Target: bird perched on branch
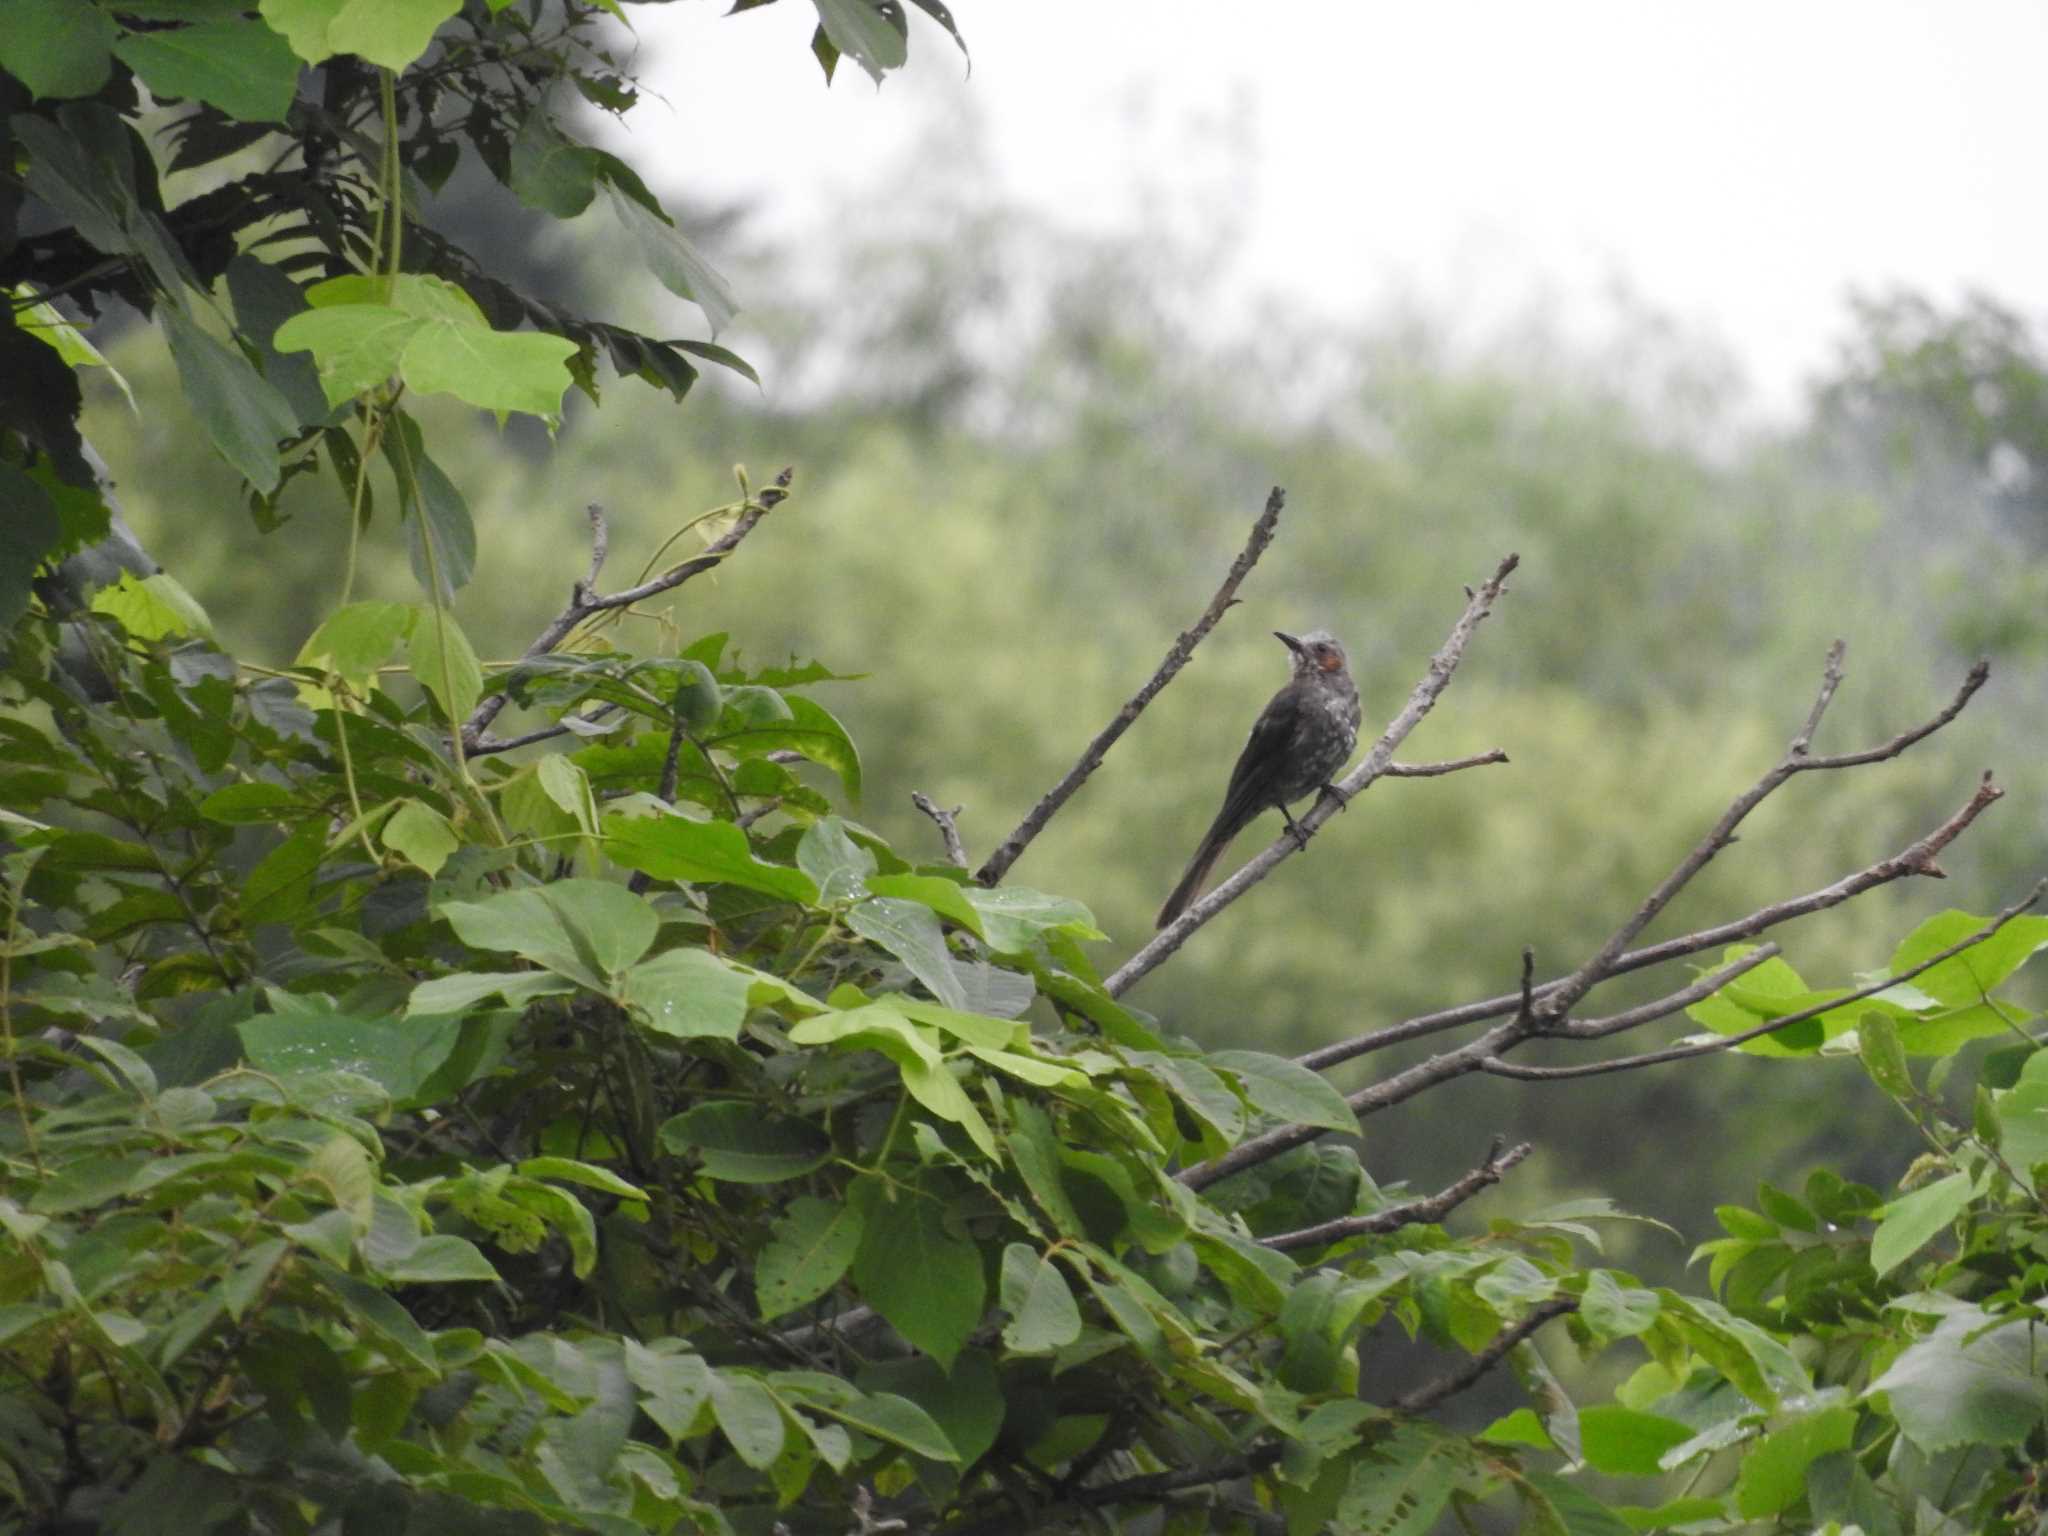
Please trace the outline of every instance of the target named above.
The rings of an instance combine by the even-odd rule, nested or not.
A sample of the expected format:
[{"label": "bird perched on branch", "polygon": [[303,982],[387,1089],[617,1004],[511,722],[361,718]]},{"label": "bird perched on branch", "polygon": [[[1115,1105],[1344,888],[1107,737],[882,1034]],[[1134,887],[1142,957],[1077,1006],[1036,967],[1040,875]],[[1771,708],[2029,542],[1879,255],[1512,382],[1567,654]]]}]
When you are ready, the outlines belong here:
[{"label": "bird perched on branch", "polygon": [[1287,806],[1318,788],[1344,799],[1331,780],[1353,752],[1361,716],[1360,700],[1342,646],[1329,632],[1319,630],[1300,637],[1273,632],[1293,653],[1293,675],[1262,710],[1231,774],[1223,805],[1179,882],[1157,915],[1156,926],[1162,929],[1179,917],[1200,893],[1214,865],[1234,837],[1267,808],[1278,808],[1300,847],[1306,840]]}]

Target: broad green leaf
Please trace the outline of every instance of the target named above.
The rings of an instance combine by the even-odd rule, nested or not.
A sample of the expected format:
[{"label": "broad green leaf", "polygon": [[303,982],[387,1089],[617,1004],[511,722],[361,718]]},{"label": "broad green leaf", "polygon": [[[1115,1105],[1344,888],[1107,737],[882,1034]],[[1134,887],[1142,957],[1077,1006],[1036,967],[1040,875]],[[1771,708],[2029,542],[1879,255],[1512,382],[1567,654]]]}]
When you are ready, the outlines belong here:
[{"label": "broad green leaf", "polygon": [[114,52],[127,63],[159,99],[182,98],[203,101],[240,120],[282,124],[294,98],[300,64],[287,40],[260,21],[237,18],[199,22],[175,29],[127,33],[114,47]]},{"label": "broad green leaf", "polygon": [[1661,1310],[1656,1292],[1639,1287],[1622,1285],[1609,1270],[1595,1270],[1588,1275],[1581,1303],[1581,1314],[1589,1327],[1605,1340],[1636,1336],[1653,1323]]},{"label": "broad green leaf", "polygon": [[771,1393],[759,1382],[736,1372],[713,1370],[709,1382],[709,1397],[716,1422],[743,1462],[759,1470],[771,1466],[782,1453],[786,1431],[782,1412]]},{"label": "broad green leaf", "polygon": [[614,981],[652,946],[660,918],[644,898],[607,880],[565,879],[539,887],[500,893],[479,902],[444,902],[439,909],[464,942],[475,947],[516,953],[598,991],[609,991]]},{"label": "broad green leaf", "polygon": [[1859,1054],[1868,1074],[1881,1089],[1896,1100],[1906,1102],[1912,1099],[1914,1090],[1897,1029],[1889,1017],[1874,1011],[1865,1015],[1858,1027]]},{"label": "broad green leaf", "polygon": [[936,915],[925,905],[896,898],[876,897],[859,902],[846,915],[847,924],[854,932],[889,951],[944,1005],[964,1013],[968,1002]]},{"label": "broad green leaf", "polygon": [[946,1202],[921,1188],[894,1188],[893,1199],[877,1191],[868,1203],[866,1228],[853,1268],[854,1283],[865,1300],[915,1346],[947,1369],[981,1319],[986,1294],[978,1247],[946,1229]]},{"label": "broad green leaf", "polygon": [[380,601],[363,601],[347,605],[331,613],[302,645],[295,663],[335,673],[359,693],[367,693],[379,668],[388,663],[416,620],[415,610],[403,604]]},{"label": "broad green leaf", "polygon": [[1238,1077],[1246,1098],[1259,1110],[1290,1122],[1318,1126],[1349,1135],[1357,1129],[1357,1117],[1340,1092],[1322,1076],[1286,1058],[1259,1052],[1233,1050],[1211,1053],[1205,1058],[1209,1065]]},{"label": "broad green leaf", "polygon": [[1018,887],[1004,886],[992,889],[970,886],[962,888],[970,904],[981,914],[989,946],[1000,953],[1024,953],[1030,951],[1043,933],[1056,930],[1082,940],[1097,941],[1107,938],[1095,925],[1091,912],[1079,902]]},{"label": "broad green leaf", "polygon": [[437,611],[423,605],[417,609],[407,648],[407,664],[415,679],[434,697],[449,720],[458,722],[468,715],[482,694],[482,668],[474,650],[455,617],[444,608]]},{"label": "broad green leaf", "polygon": [[192,596],[167,572],[158,572],[143,578],[124,571],[116,583],[102,587],[92,596],[91,610],[117,618],[132,637],[145,641],[185,635],[211,637],[213,632],[209,617]]},{"label": "broad green leaf", "polygon": [[523,204],[558,218],[571,219],[582,213],[595,198],[599,160],[597,153],[564,137],[545,103],[536,104],[527,114],[511,146],[509,187]]},{"label": "broad green leaf", "polygon": [[85,0],[10,0],[6,25],[0,28],[0,68],[20,79],[32,96],[55,99],[92,95],[106,82],[111,68],[110,52],[118,33],[109,15]]},{"label": "broad green leaf", "polygon": [[378,835],[380,842],[432,876],[438,874],[443,864],[461,845],[454,828],[440,812],[416,800],[406,800],[386,819]]},{"label": "broad green leaf", "polygon": [[241,353],[204,331],[177,305],[165,302],[157,306],[187,398],[222,456],[249,482],[265,493],[275,490],[281,478],[278,443],[298,432],[298,416],[282,393],[250,364]]},{"label": "broad green leaf", "polygon": [[[1005,1417],[1004,1389],[992,1355],[978,1347],[962,1351],[947,1369],[920,1355],[872,1362],[860,1370],[856,1379],[868,1398],[846,1405],[863,1418],[875,1420],[873,1432],[935,1460],[956,1460],[964,1465],[977,1461],[994,1444]],[[910,1407],[937,1428],[940,1438],[936,1446],[917,1419],[901,1410]],[[952,1456],[939,1451],[950,1444]]]},{"label": "broad green leaf", "polygon": [[35,574],[46,557],[56,550],[65,533],[49,493],[28,475],[10,465],[0,461],[0,622],[11,626],[27,606]]},{"label": "broad green leaf", "polygon": [[1965,1210],[1971,1197],[1971,1178],[1958,1171],[1888,1203],[1871,1243],[1870,1262],[1880,1278],[1905,1261],[1948,1226]]},{"label": "broad green leaf", "polygon": [[1850,1446],[1858,1414],[1850,1407],[1836,1407],[1793,1420],[1773,1429],[1743,1457],[1735,1491],[1737,1510],[1746,1519],[1759,1519],[1782,1512],[1806,1493],[1806,1467],[1818,1457]]},{"label": "broad green leaf", "polygon": [[948,1069],[936,1039],[884,1002],[815,1016],[792,1026],[789,1037],[794,1044],[805,1045],[838,1042],[879,1051],[898,1066],[907,1091],[934,1115],[960,1125],[991,1160],[999,1156],[994,1135],[983,1116]]},{"label": "broad green leaf", "polygon": [[850,1201],[827,1201],[807,1196],[796,1199],[774,1223],[756,1261],[755,1286],[760,1315],[767,1321],[809,1303],[831,1290],[850,1267],[858,1250],[865,1224],[860,1206]]},{"label": "broad green leaf", "polygon": [[349,0],[259,0],[259,12],[270,27],[285,37],[295,53],[308,64],[319,64],[337,50],[327,42],[329,28]]},{"label": "broad green leaf", "polygon": [[907,58],[907,28],[899,6],[886,11],[873,0],[814,0],[824,32],[839,53],[853,57],[879,86],[884,72],[903,66]]},{"label": "broad green leaf", "polygon": [[710,1399],[712,1372],[702,1357],[692,1354],[656,1353],[628,1336],[623,1343],[628,1377],[641,1394],[640,1407],[673,1439],[680,1439],[689,1433],[703,1405]]},{"label": "broad green leaf", "polygon": [[661,879],[698,883],[721,883],[739,885],[809,906],[819,897],[814,882],[800,870],[756,860],[745,832],[729,822],[698,822],[682,816],[631,816],[615,813],[604,818],[607,854],[619,863]]},{"label": "broad green leaf", "polygon": [[453,1014],[465,1012],[484,999],[500,996],[515,1009],[540,996],[559,995],[575,991],[575,983],[546,970],[487,973],[464,972],[423,982],[414,988],[407,1005],[408,1017],[430,1014]]},{"label": "broad green leaf", "polygon": [[284,271],[257,256],[244,253],[229,263],[225,274],[239,334],[256,350],[264,377],[273,383],[291,406],[302,428],[325,424],[332,413],[311,357],[278,353],[273,344],[276,331],[285,321],[309,308],[302,290]]},{"label": "broad green leaf", "polygon": [[808,1120],[766,1112],[760,1105],[741,1101],[719,1100],[702,1103],[662,1124],[659,1134],[663,1147],[672,1153],[697,1155],[708,1177],[730,1183],[776,1183],[799,1177],[823,1165],[832,1155],[832,1141]]},{"label": "broad green leaf", "polygon": [[843,822],[837,815],[824,817],[806,829],[796,850],[796,863],[818,887],[820,904],[833,905],[863,897],[866,878],[874,873],[878,864],[873,854],[852,841]]},{"label": "broad green leaf", "polygon": [[874,895],[915,901],[932,909],[938,916],[960,924],[979,936],[984,936],[981,916],[968,899],[961,884],[938,876],[899,875],[871,875],[865,881],[868,892]]},{"label": "broad green leaf", "polygon": [[472,1243],[460,1237],[443,1234],[425,1236],[404,1258],[376,1267],[380,1277],[395,1283],[420,1284],[470,1282],[474,1281],[497,1282],[500,1277],[485,1255]]},{"label": "broad green leaf", "polygon": [[621,1198],[643,1203],[649,1198],[646,1191],[604,1168],[572,1158],[557,1156],[541,1156],[522,1160],[517,1166],[517,1172],[527,1178],[550,1179],[596,1189]]},{"label": "broad green leaf", "polygon": [[375,389],[397,373],[406,346],[425,322],[395,307],[364,303],[315,308],[294,316],[276,329],[272,345],[281,353],[312,352],[327,402],[335,406]]},{"label": "broad green leaf", "polygon": [[339,1070],[358,1074],[380,1084],[397,1103],[411,1099],[454,1049],[461,1032],[458,1018],[357,1018],[338,1013],[319,1017],[260,1015],[244,1021],[236,1027],[251,1064],[274,1076]]},{"label": "broad green leaf", "polygon": [[2043,1375],[2040,1362],[2048,1356],[2048,1327],[2024,1317],[2004,1322],[1980,1307],[1964,1305],[1944,1316],[1931,1334],[1905,1350],[1867,1390],[1867,1397],[1882,1394],[1901,1430],[1921,1448],[1931,1453],[1964,1446],[2006,1446],[2019,1444],[2038,1430],[2048,1409],[2048,1376]]},{"label": "broad green leaf", "polygon": [[465,500],[448,475],[428,456],[418,424],[404,412],[395,412],[393,428],[383,437],[383,448],[396,477],[407,518],[409,556],[416,582],[431,594],[437,583],[444,603],[469,582],[474,572],[477,554],[475,527]]},{"label": "broad green leaf", "polygon": [[781,695],[789,711],[789,718],[732,725],[722,723],[720,733],[710,742],[744,757],[755,757],[778,751],[792,751],[836,774],[850,799],[858,802],[862,785],[860,759],[851,739],[839,721],[814,700],[794,693]]},{"label": "broad green leaf", "polygon": [[424,325],[406,344],[399,371],[410,388],[423,393],[446,392],[479,409],[496,412],[523,412],[550,419],[559,415],[563,395],[572,381],[566,364],[577,345],[566,338],[539,331],[505,332],[482,325]]},{"label": "broad green leaf", "polygon": [[1376,1536],[1428,1536],[1458,1485],[1458,1465],[1431,1431],[1419,1425],[1404,1425],[1357,1464],[1338,1507],[1337,1521],[1341,1529],[1371,1531]]},{"label": "broad green leaf", "polygon": [[[1989,938],[1933,966],[1913,979],[1911,986],[1944,1003],[1962,1005],[1977,1003],[2048,944],[2048,917],[2024,914],[2014,917]],[[1893,975],[1909,969],[1989,926],[1992,918],[1951,910],[1926,919],[1900,943],[1889,960]]]},{"label": "broad green leaf", "polygon": [[954,1009],[905,995],[891,995],[888,1000],[889,1007],[920,1023],[928,1025],[969,1045],[992,1049],[1029,1046],[1029,1028],[1017,1022]]},{"label": "broad green leaf", "polygon": [[969,1459],[926,1408],[901,1396],[883,1391],[820,1404],[818,1409],[867,1434],[903,1447],[930,1460],[953,1463]]},{"label": "broad green leaf", "polygon": [[677,1038],[709,1037],[736,1040],[748,1010],[753,976],[703,949],[685,947],[666,951],[632,966],[620,980],[620,998],[644,1016],[648,1029]]},{"label": "broad green leaf", "polygon": [[1082,1317],[1060,1267],[1049,1257],[1024,1244],[1013,1243],[1005,1247],[1001,1271],[1000,1304],[1011,1317],[1002,1334],[1006,1347],[1021,1354],[1049,1353],[1080,1338]]},{"label": "broad green leaf", "polygon": [[1658,1476],[1661,1456],[1693,1436],[1693,1427],[1669,1418],[1616,1405],[1598,1404],[1579,1409],[1578,1417],[1582,1456],[1586,1463],[1598,1471],[1617,1476]]},{"label": "broad green leaf", "polygon": [[399,72],[416,61],[427,49],[437,28],[460,8],[460,0],[345,0],[326,30],[325,44],[331,51],[355,53],[371,63]]}]

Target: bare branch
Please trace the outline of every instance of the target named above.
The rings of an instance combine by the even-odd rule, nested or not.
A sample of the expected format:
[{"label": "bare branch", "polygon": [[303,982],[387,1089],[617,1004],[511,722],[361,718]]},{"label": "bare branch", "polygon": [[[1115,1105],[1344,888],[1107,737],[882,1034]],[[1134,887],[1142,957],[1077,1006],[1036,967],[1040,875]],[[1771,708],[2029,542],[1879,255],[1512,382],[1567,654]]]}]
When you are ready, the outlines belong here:
[{"label": "bare branch", "polygon": [[1532,1153],[1532,1145],[1526,1142],[1502,1151],[1502,1139],[1497,1136],[1484,1161],[1434,1196],[1390,1206],[1379,1211],[1329,1221],[1314,1226],[1261,1239],[1262,1245],[1283,1252],[1306,1247],[1321,1246],[1354,1236],[1392,1232],[1403,1227],[1436,1222],[1483,1189],[1498,1183],[1506,1173]]},{"label": "bare branch", "polygon": [[1692,1041],[1661,1050],[1588,1063],[1554,1067],[1532,1066],[1491,1058],[1481,1061],[1480,1069],[1490,1074],[1522,1080],[1556,1080],[1608,1074],[1723,1052],[1869,997],[1913,978],[1992,936],[2010,920],[2038,903],[2048,888],[2048,880],[2042,880],[2022,900],[2007,907],[1983,928],[1910,968],[1828,1001],[1772,1019],[1747,1030],[1707,1040]]},{"label": "bare branch", "polygon": [[1526,1316],[1500,1333],[1459,1369],[1396,1400],[1391,1406],[1398,1411],[1410,1415],[1421,1415],[1475,1384],[1513,1349],[1550,1320],[1578,1309],[1578,1300],[1568,1297],[1555,1297],[1538,1305]]},{"label": "bare branch", "polygon": [[942,809],[927,795],[920,791],[911,791],[911,799],[916,807],[935,823],[939,831],[948,861],[957,867],[964,869],[968,867],[969,861],[957,829],[957,819],[964,807],[956,806],[950,810]]},{"label": "bare branch", "polygon": [[[1438,1083],[1482,1068],[1483,1062],[1513,1048],[1534,1033],[1518,1011],[1522,1004],[1520,993],[1511,993],[1414,1019],[1296,1058],[1315,1071],[1405,1040],[1472,1023],[1503,1020],[1484,1034],[1347,1096],[1347,1103],[1362,1117],[1406,1100]],[[1815,892],[1758,910],[1743,918],[1635,951],[1616,960],[1608,975],[1639,969],[1754,935],[1789,919],[1835,906],[1873,887],[1912,875],[1941,876],[1936,857],[1986,808],[2004,795],[1987,773],[1969,802],[1934,830],[1896,854]],[[1241,1143],[1220,1157],[1181,1171],[1179,1181],[1196,1190],[1330,1133],[1316,1126],[1282,1126]],[[1538,1006],[1564,984],[1555,980],[1533,991]]]},{"label": "bare branch", "polygon": [[1381,776],[1392,778],[1418,778],[1439,776],[1478,766],[1509,763],[1509,756],[1504,750],[1497,748],[1480,754],[1452,760],[1419,764],[1388,763]]},{"label": "bare branch", "polygon": [[1262,879],[1285,858],[1303,848],[1310,836],[1354,797],[1386,773],[1393,753],[1429,712],[1450,681],[1474,633],[1500,597],[1520,558],[1511,553],[1469,598],[1467,606],[1401,710],[1355,769],[1337,784],[1338,796],[1322,795],[1305,815],[1295,818],[1296,831],[1288,831],[1189,908],[1118,968],[1103,984],[1112,997],[1122,993],[1176,952],[1191,934]]},{"label": "bare branch", "polygon": [[1679,1012],[1717,993],[1722,987],[1782,953],[1779,945],[1772,940],[1678,990],[1606,1018],[1577,1021],[1554,1021],[1542,1032],[1557,1038],[1596,1039],[1631,1030]]},{"label": "bare branch", "polygon": [[1143,710],[1186,664],[1195,648],[1235,602],[1235,592],[1271,542],[1286,498],[1283,488],[1274,487],[1245,544],[1199,620],[1179,636],[1152,677],[1124,705],[1104,729],[1087,745],[1080,758],[994,850],[973,878],[985,887],[997,884],[1054,815],[1081,786]]},{"label": "bare branch", "polygon": [[[522,661],[553,653],[578,625],[595,613],[628,606],[672,589],[721,563],[742,541],[767,512],[787,499],[794,470],[785,469],[745,507],[730,529],[698,555],[641,584],[606,596],[595,593],[594,584],[608,550],[608,532],[601,508],[588,508],[593,527],[593,556],[588,575],[573,586],[570,601],[525,649]],[[483,734],[509,701],[502,689],[481,700],[460,727],[465,754],[504,750],[510,746],[547,738],[529,735],[512,742],[487,743]]]},{"label": "bare branch", "polygon": [[[1987,808],[2004,795],[1986,774],[1971,799],[1937,828],[1897,853],[1812,892],[1759,908],[1745,916],[1629,952],[1615,959],[1607,974],[1614,977],[1752,937],[1789,921],[1837,906],[1875,887],[1913,875],[1942,876],[1937,857]],[[1298,1063],[1318,1071],[1397,1044],[1511,1014],[1519,1004],[1518,994],[1505,994],[1426,1014],[1297,1056]],[[1539,1002],[1562,985],[1563,978],[1539,985],[1534,994]]]}]

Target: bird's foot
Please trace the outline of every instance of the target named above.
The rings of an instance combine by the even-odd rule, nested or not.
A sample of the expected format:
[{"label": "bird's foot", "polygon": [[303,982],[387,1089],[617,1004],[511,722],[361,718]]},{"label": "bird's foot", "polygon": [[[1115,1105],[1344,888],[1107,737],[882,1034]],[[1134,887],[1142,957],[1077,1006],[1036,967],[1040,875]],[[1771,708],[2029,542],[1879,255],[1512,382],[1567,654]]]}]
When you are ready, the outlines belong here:
[{"label": "bird's foot", "polygon": [[1347,810],[1352,795],[1344,791],[1335,782],[1326,782],[1321,787],[1321,794],[1334,799],[1340,810]]},{"label": "bird's foot", "polygon": [[1287,831],[1293,841],[1297,851],[1305,851],[1311,834],[1296,821],[1286,807],[1282,805],[1281,811],[1286,824]]}]

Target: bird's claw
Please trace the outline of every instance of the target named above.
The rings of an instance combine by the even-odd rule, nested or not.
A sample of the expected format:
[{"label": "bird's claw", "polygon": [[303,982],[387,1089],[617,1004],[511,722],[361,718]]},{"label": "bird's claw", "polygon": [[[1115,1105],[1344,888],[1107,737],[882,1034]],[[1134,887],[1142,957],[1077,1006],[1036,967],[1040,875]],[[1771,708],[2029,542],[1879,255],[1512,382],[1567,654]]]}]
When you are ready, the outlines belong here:
[{"label": "bird's claw", "polygon": [[1348,810],[1349,801],[1353,797],[1338,787],[1334,782],[1322,784],[1321,789],[1322,795],[1334,799],[1340,810]]}]

